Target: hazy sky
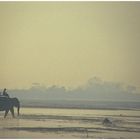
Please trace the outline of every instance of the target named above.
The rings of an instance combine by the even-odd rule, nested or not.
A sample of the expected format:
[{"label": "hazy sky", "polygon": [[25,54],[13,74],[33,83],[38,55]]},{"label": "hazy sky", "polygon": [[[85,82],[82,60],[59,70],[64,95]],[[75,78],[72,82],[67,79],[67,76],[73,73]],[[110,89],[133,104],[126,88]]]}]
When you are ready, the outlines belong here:
[{"label": "hazy sky", "polygon": [[120,82],[140,87],[140,2],[65,2],[0,2],[0,78],[0,88],[25,88],[30,87],[32,83],[37,82],[47,86],[52,84],[74,87],[84,84],[89,79],[94,76],[100,77],[104,80],[109,81]]}]

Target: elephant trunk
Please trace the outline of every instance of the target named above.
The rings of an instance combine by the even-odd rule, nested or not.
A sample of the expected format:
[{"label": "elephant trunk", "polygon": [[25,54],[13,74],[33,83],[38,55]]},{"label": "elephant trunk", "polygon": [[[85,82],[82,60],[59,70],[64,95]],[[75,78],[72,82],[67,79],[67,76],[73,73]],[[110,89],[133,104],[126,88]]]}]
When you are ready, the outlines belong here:
[{"label": "elephant trunk", "polygon": [[19,116],[20,104],[17,106],[17,115]]}]

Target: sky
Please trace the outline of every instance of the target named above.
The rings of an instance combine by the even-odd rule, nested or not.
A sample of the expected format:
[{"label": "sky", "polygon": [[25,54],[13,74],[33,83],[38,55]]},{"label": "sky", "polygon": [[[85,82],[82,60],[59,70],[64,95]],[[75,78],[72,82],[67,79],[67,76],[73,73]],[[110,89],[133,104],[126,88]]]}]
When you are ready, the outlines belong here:
[{"label": "sky", "polygon": [[140,88],[140,54],[140,10],[140,2],[0,2],[0,78],[0,88],[4,88],[4,87],[12,89],[17,88],[28,88],[34,83],[40,83],[45,86],[54,85],[62,85],[66,87],[77,87],[86,83],[91,77],[101,77],[102,80],[117,82],[135,86]]}]

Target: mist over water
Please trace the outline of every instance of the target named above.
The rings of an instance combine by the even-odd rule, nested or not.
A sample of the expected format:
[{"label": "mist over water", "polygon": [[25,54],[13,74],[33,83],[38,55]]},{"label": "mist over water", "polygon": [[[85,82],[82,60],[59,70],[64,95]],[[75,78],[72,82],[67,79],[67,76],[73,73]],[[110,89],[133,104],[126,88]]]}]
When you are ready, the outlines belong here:
[{"label": "mist over water", "polygon": [[126,85],[109,81],[104,81],[99,78],[95,77],[88,80],[88,81],[85,85],[72,89],[68,89],[63,86],[57,86],[55,85],[47,87],[43,86],[38,83],[34,83],[32,87],[28,89],[18,89],[8,90],[10,97],[17,97],[20,99],[22,106],[43,107],[58,107],[65,108],[63,107],[72,108],[107,108],[111,109],[112,108],[121,109],[125,108],[127,109],[136,108],[140,108],[140,101],[139,103],[140,98],[140,94],[138,88],[134,86]]}]

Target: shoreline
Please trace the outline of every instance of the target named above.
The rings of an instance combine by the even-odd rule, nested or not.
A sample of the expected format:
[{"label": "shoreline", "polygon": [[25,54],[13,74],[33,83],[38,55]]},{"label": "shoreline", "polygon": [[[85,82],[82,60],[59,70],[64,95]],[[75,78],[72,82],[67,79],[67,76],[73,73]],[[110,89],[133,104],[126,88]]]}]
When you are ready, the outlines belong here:
[{"label": "shoreline", "polygon": [[47,108],[56,109],[73,109],[77,110],[75,109],[86,110],[131,110],[140,111],[140,108],[92,108],[84,107],[86,108],[76,107],[62,107],[58,106],[60,107],[50,106],[33,106],[27,105],[29,106],[23,105],[20,107],[27,108],[45,108],[49,109]]}]

